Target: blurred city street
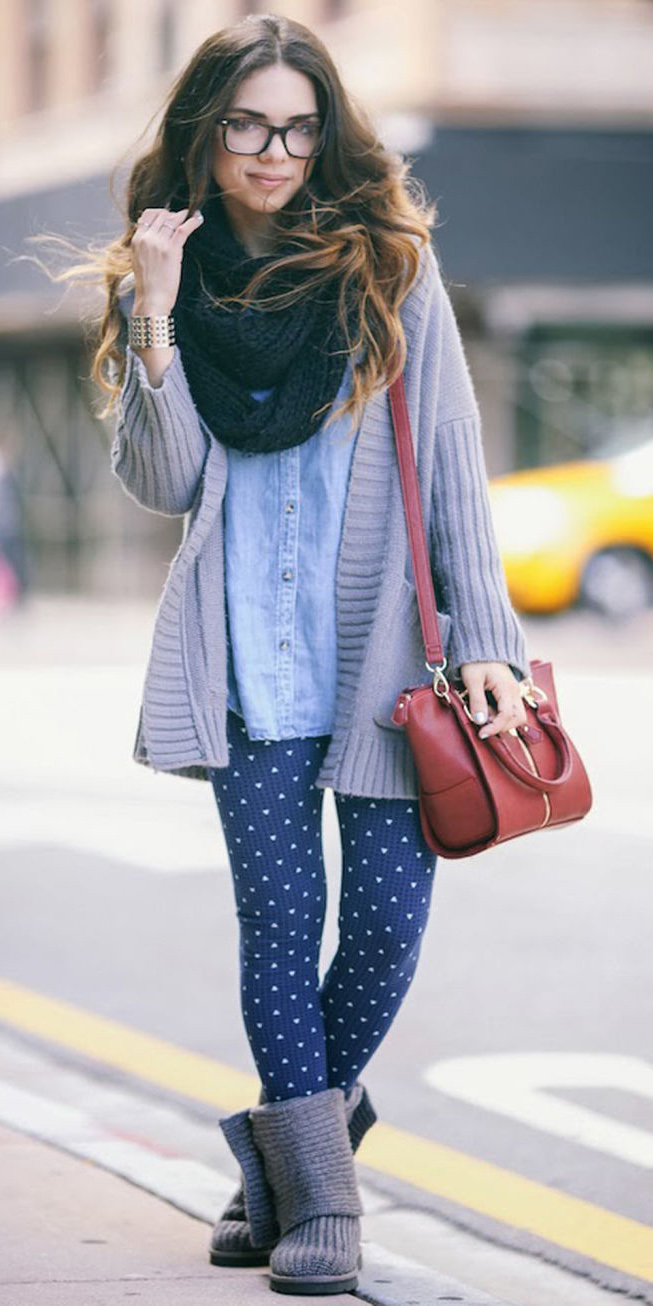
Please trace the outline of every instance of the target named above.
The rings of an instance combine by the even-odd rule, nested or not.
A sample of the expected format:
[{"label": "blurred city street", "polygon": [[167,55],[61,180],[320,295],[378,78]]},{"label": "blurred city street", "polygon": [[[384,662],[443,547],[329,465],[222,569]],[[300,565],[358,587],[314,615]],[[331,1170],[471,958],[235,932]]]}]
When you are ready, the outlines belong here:
[{"label": "blurred city street", "polygon": [[[591,614],[572,613],[553,619],[524,619],[530,654],[552,660],[563,718],[586,761],[594,793],[594,808],[579,826],[532,835],[460,862],[439,860],[432,913],[411,995],[364,1076],[384,1126],[392,1126],[404,1144],[366,1140],[360,1152],[369,1243],[510,1302],[591,1304],[605,1287],[642,1289],[650,1243],[653,1124],[650,1062],[653,982],[649,914],[651,829],[644,721],[652,719],[651,613],[633,620],[619,633]],[[83,1110],[120,1134],[174,1152],[213,1172],[216,1188],[207,1195],[206,1177],[168,1184],[164,1196],[207,1219],[236,1173],[215,1121],[223,1110],[255,1100],[257,1079],[239,1011],[236,920],[225,847],[211,789],[203,783],[147,772],[130,755],[154,605],[40,597],[4,619],[1,632],[0,879],[3,907],[0,925],[0,1091],[6,1126],[13,1123],[11,1089],[54,1103]],[[332,793],[325,791],[324,828],[329,894],[322,971],[335,947],[340,850]],[[634,711],[625,716],[614,691],[626,647]],[[417,1136],[423,1149],[421,1165],[405,1168],[402,1149]],[[39,1133],[39,1110],[26,1113]]]},{"label": "blurred city street", "polygon": [[[270,1291],[268,1268],[227,1269],[209,1264],[210,1228],[234,1192],[239,1167],[217,1122],[257,1102],[260,1083],[241,1008],[242,959],[232,873],[212,784],[137,766],[132,757],[146,672],[151,669],[162,748],[187,750],[203,737],[194,714],[193,672],[218,646],[211,632],[224,561],[260,664],[241,658],[256,691],[303,683],[286,672],[307,649],[320,713],[327,667],[350,694],[353,636],[333,660],[303,602],[330,597],[322,562],[323,520],[335,545],[336,474],[313,484],[292,460],[317,406],[336,285],[362,310],[357,339],[385,366],[403,337],[421,386],[407,389],[418,464],[457,468],[432,475],[428,537],[437,602],[483,657],[501,581],[482,556],[489,534],[468,438],[480,436],[497,548],[531,659],[551,662],[562,720],[587,767],[594,803],[584,819],[510,840],[473,857],[438,860],[418,966],[397,1016],[361,1075],[378,1117],[355,1156],[363,1207],[360,1281],[342,1300],[378,1306],[607,1306],[617,1295],[653,1306],[653,811],[650,750],[653,709],[653,4],[642,0],[336,0],[161,0],[1,0],[0,33],[0,1194],[2,1306],[111,1306],[133,1296],[141,1306],[246,1306]],[[283,261],[283,274],[311,277],[285,320],[218,321],[200,291],[239,285],[241,254],[276,253],[274,207],[287,209],[298,258]],[[334,791],[319,789],[328,893],[320,972],[323,979],[337,946],[342,853]],[[203,438],[226,445],[231,468],[250,447],[273,455],[259,482],[212,481]],[[303,520],[321,552],[312,572],[257,521],[277,480],[276,529]],[[367,451],[354,472],[380,542],[404,545],[378,511],[391,480]],[[352,610],[395,555],[361,543],[345,591]],[[187,543],[194,565],[172,576],[181,620],[162,614],[158,655],[149,660],[161,595]],[[442,290],[405,285],[419,231]],[[265,645],[274,607],[293,624]],[[356,633],[380,610],[363,596]],[[260,424],[252,404],[280,387]],[[235,572],[247,553],[259,592]],[[225,230],[210,221],[217,186]],[[376,398],[362,368],[364,408]],[[344,535],[364,539],[358,516]]]}]

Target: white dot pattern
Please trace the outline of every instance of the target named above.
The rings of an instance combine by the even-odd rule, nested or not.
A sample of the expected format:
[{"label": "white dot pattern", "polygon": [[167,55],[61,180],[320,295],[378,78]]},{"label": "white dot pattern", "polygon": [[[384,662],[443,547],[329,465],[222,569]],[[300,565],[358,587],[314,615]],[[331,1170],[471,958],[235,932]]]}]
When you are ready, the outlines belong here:
[{"label": "white dot pattern", "polygon": [[268,1101],[279,1100],[339,1085],[348,1092],[390,1028],[413,979],[428,918],[437,858],[423,838],[416,799],[375,798],[334,793],[342,844],[342,877],[338,918],[339,943],[321,986],[318,972],[327,890],[321,833],[323,790],[314,785],[331,736],[251,741],[241,717],[227,711],[229,767],[209,769],[230,860],[240,932],[239,950],[242,1012],[247,1036]]}]

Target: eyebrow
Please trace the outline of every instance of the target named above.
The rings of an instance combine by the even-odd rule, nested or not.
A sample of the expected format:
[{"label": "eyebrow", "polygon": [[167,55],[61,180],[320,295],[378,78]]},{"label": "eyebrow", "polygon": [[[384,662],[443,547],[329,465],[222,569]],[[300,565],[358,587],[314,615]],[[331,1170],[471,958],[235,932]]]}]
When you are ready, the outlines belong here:
[{"label": "eyebrow", "polygon": [[[250,109],[240,106],[235,106],[228,112],[238,112],[247,114],[251,116],[260,118],[267,119],[267,115],[259,111]],[[289,116],[288,122],[314,117],[320,116],[315,110],[311,112]]]}]

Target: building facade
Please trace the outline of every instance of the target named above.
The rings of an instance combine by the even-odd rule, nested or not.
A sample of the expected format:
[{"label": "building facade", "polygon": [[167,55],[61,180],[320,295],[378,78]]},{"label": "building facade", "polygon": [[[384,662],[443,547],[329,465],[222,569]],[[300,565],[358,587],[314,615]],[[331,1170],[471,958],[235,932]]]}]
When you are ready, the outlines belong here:
[{"label": "building facade", "polygon": [[648,230],[653,184],[653,6],[646,0],[290,0],[273,5],[217,0],[3,0],[0,10],[0,219],[4,260],[0,260],[0,442],[21,483],[37,586],[104,590],[114,583],[116,549],[124,551],[121,593],[159,587],[162,560],[175,546],[180,524],[144,514],[121,495],[106,466],[109,429],[95,415],[80,297],[53,286],[20,255],[29,251],[24,236],[50,230],[82,241],[115,235],[123,221],[108,179],[118,165],[124,172],[146,147],[172,80],[205,36],[249,12],[271,9],[306,23],[324,38],[354,96],[370,111],[384,140],[407,157],[440,211],[433,240],[460,319],[483,414],[489,472],[586,455],[653,408],[653,255]]}]

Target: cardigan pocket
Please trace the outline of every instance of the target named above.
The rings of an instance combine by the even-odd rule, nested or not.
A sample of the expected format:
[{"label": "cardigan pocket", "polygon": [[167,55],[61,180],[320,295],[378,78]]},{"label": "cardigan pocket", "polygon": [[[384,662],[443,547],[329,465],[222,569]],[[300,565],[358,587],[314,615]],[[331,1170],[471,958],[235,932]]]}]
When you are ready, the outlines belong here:
[{"label": "cardigan pocket", "polygon": [[[390,719],[399,693],[407,687],[428,683],[433,678],[426,665],[426,653],[422,632],[415,584],[403,576],[391,620],[391,628],[394,632],[403,631],[402,638],[394,638],[385,642],[382,655],[371,671],[377,682],[372,713],[375,723],[385,728],[402,731],[402,726],[395,725]],[[438,624],[445,657],[451,630],[452,620],[449,614],[438,609]]]}]

